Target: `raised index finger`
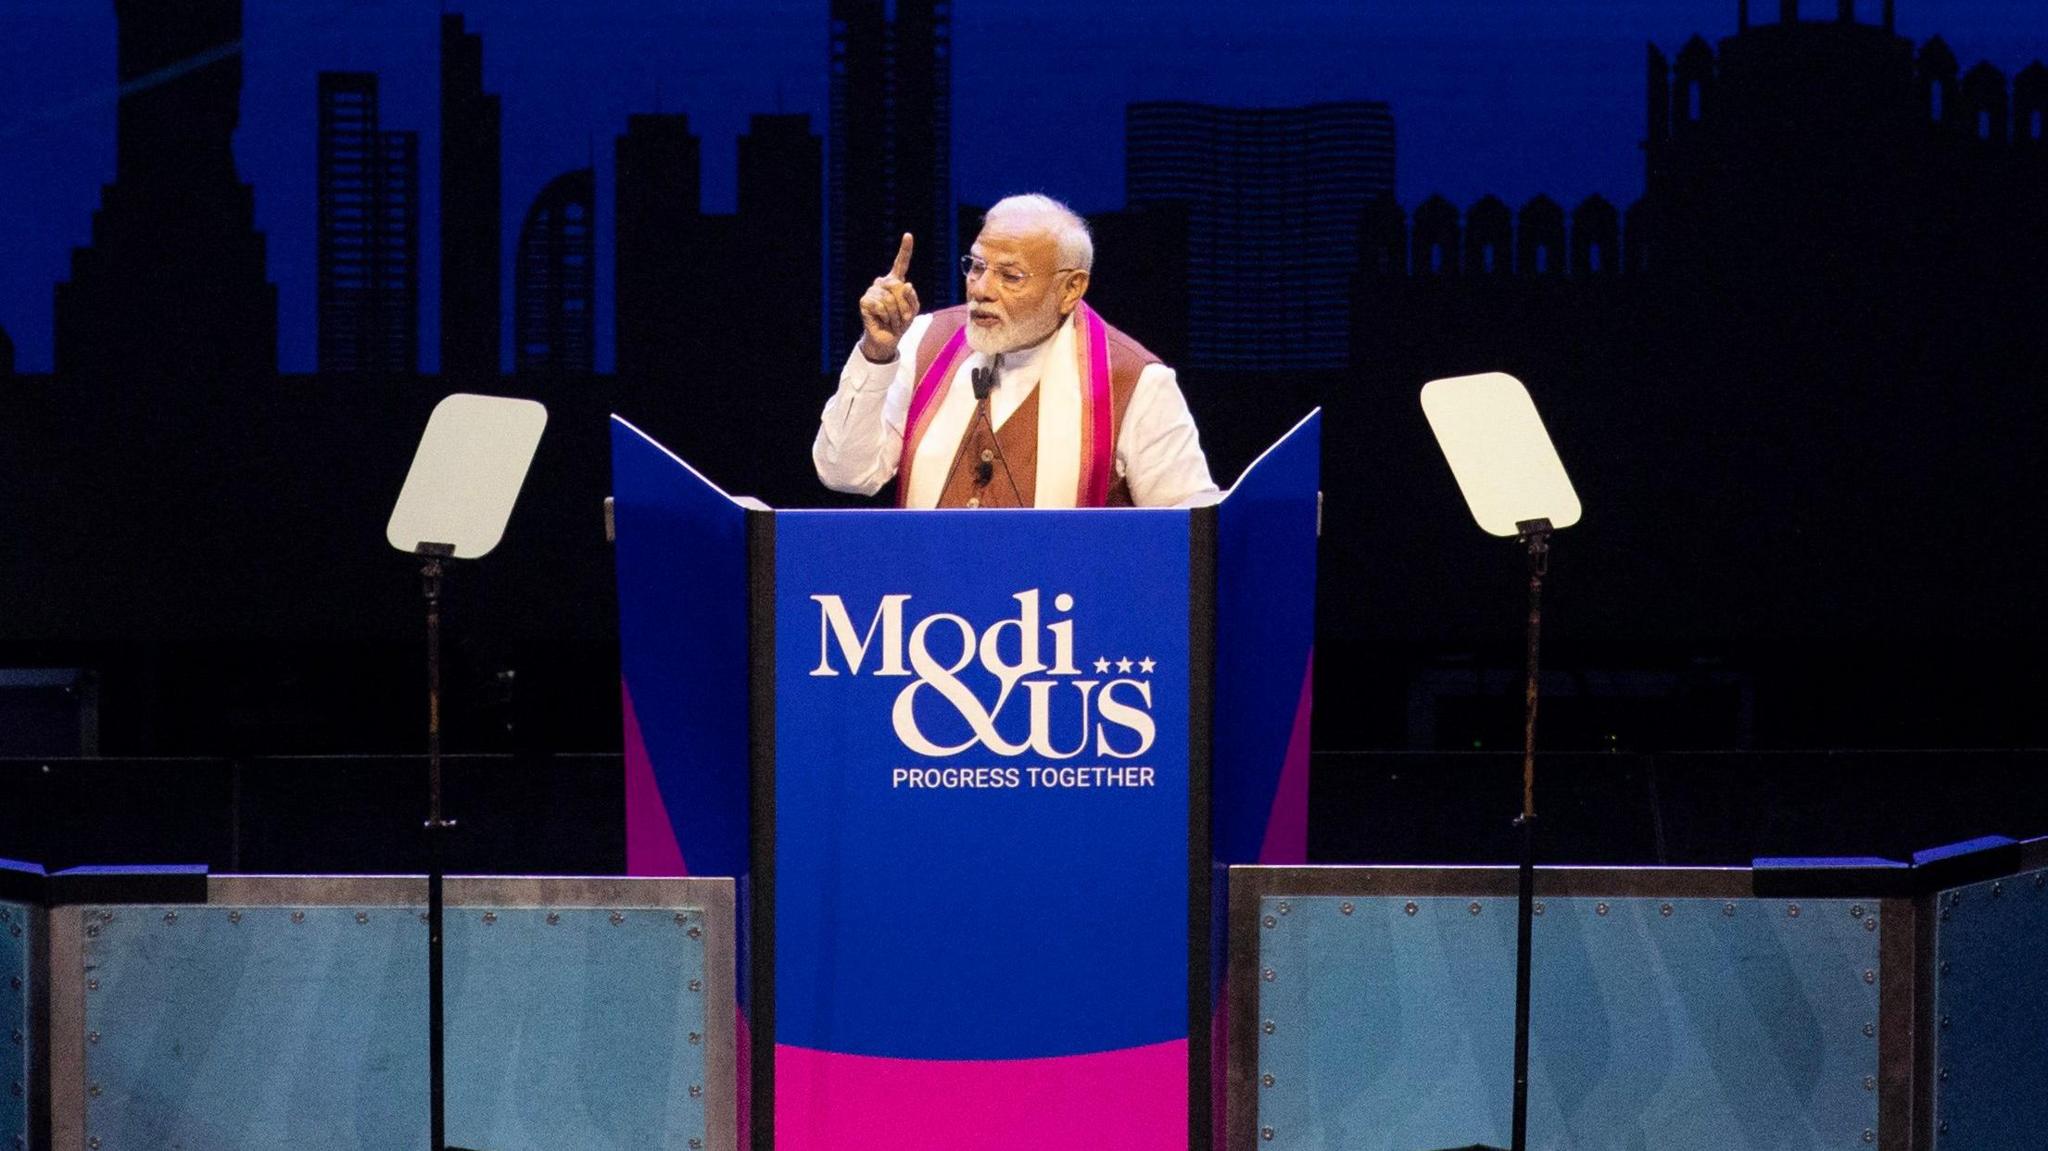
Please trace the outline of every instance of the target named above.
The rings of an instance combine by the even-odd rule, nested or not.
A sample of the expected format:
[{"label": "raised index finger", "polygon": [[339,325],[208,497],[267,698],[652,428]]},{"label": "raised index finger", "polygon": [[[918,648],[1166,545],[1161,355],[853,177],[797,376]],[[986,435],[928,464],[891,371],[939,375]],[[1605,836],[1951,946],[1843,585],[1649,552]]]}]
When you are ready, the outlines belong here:
[{"label": "raised index finger", "polygon": [[911,233],[906,232],[903,237],[890,274],[894,279],[902,280],[909,272],[914,243],[914,239]]}]

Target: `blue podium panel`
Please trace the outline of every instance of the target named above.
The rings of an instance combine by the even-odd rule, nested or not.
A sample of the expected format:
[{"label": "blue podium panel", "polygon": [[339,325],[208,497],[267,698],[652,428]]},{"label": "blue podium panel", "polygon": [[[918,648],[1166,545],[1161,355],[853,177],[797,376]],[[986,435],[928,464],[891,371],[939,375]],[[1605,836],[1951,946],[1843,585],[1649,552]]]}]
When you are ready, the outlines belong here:
[{"label": "blue podium panel", "polygon": [[1937,894],[1935,1005],[1935,1147],[1940,1151],[1989,1151],[2042,1146],[2048,1127],[2048,944],[2048,868],[2039,868]]},{"label": "blue podium panel", "polygon": [[[1877,1129],[1878,930],[1875,901],[1569,897],[1545,899],[1534,937],[1530,1125],[1532,1148],[1715,1148],[1721,1151],[1865,1147]],[[1265,896],[1260,905],[1257,1121],[1261,1147],[1399,1151],[1508,1142],[1512,1083],[1515,909],[1513,898],[1337,896]]]},{"label": "blue podium panel", "polygon": [[0,900],[0,1147],[27,1147],[32,1088],[31,1063],[35,1033],[31,1011],[31,956],[40,943],[33,929],[28,904]]},{"label": "blue podium panel", "polygon": [[1190,517],[1185,511],[783,513],[776,518],[774,676],[775,1133],[784,1148],[1075,1146],[1185,1147],[1188,1131],[1190,887]]}]

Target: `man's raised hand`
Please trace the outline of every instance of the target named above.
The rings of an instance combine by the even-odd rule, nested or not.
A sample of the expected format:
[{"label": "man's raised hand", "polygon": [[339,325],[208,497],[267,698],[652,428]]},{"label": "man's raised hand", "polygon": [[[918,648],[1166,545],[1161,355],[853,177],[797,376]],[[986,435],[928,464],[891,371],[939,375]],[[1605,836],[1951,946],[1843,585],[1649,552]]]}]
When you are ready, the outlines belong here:
[{"label": "man's raised hand", "polygon": [[909,272],[914,243],[913,234],[905,233],[889,274],[875,279],[858,303],[864,329],[860,352],[869,362],[886,363],[896,359],[898,341],[919,313],[920,307],[915,289],[905,278]]}]

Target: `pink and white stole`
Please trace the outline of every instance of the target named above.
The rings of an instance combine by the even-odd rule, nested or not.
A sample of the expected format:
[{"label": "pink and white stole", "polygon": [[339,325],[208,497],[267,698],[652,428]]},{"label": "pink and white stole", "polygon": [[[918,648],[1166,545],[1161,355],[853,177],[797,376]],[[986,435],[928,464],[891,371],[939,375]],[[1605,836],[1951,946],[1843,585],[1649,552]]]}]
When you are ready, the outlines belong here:
[{"label": "pink and white stole", "polygon": [[[1084,301],[1056,337],[1050,355],[1061,357],[1060,342],[1070,328],[1073,346],[1071,388],[1066,388],[1064,365],[1049,361],[1040,382],[1036,506],[1104,507],[1114,477],[1113,408],[1107,325]],[[897,480],[897,506],[908,506],[912,472],[921,443],[948,394],[949,387],[969,353],[964,324],[949,337],[917,383],[909,405]],[[1062,471],[1074,473],[1071,485],[1059,482]],[[1068,452],[1076,453],[1071,464],[1061,468]],[[1071,504],[1061,498],[1071,491]]]}]

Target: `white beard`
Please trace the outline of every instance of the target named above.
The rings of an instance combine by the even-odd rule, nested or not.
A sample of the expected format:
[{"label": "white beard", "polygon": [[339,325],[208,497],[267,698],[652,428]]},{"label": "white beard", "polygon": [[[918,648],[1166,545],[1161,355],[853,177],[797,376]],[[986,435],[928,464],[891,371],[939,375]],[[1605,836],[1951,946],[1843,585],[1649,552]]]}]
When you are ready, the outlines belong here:
[{"label": "white beard", "polygon": [[1060,316],[1058,296],[1048,295],[1041,315],[1021,318],[1004,313],[1001,323],[993,328],[983,328],[975,323],[971,314],[966,327],[966,342],[972,351],[988,356],[1011,352],[1037,344],[1049,337],[1057,330],[1064,317]]}]

